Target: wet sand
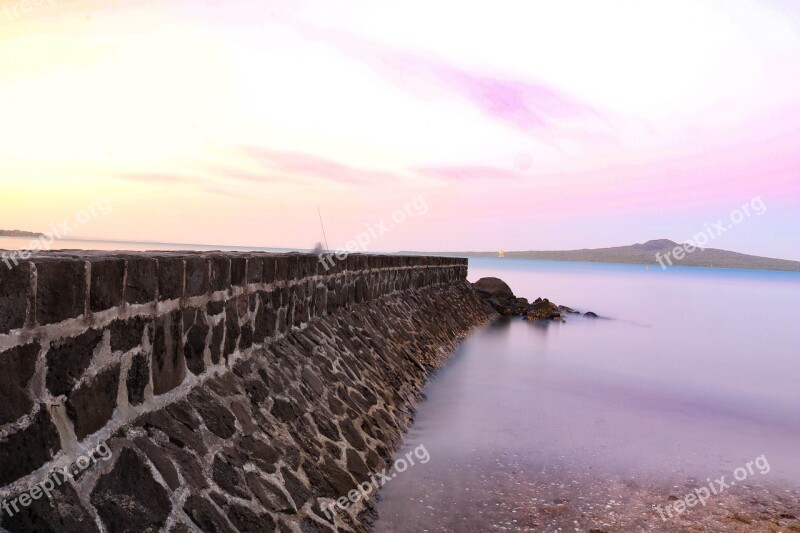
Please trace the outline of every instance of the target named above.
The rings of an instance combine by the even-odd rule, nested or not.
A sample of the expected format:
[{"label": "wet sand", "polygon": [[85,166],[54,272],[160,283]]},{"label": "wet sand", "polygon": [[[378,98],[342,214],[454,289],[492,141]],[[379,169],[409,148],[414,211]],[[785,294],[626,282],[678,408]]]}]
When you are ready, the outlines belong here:
[{"label": "wet sand", "polygon": [[[706,484],[705,480],[686,478],[681,482],[658,482],[648,478],[597,476],[589,468],[583,472],[556,465],[538,469],[509,454],[499,454],[494,461],[483,464],[469,463],[453,463],[443,472],[437,467],[436,473],[416,475],[404,482],[402,475],[386,486],[395,502],[389,507],[379,505],[381,515],[375,531],[381,533],[417,531],[443,532],[486,531],[561,531],[565,532],[662,531],[729,531],[800,532],[800,490],[751,484],[747,480],[709,497],[704,507],[698,503],[680,514],[672,508],[672,518],[664,508]],[[426,467],[417,465],[420,472]]]}]

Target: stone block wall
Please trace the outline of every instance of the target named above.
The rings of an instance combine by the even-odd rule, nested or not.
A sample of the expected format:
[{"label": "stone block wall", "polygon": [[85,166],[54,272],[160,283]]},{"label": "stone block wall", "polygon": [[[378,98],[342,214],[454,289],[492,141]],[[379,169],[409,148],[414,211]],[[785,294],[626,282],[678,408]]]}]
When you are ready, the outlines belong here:
[{"label": "stone block wall", "polygon": [[[466,283],[466,259],[410,256],[351,255],[326,270],[314,254],[152,252],[148,253],[54,252],[40,254],[10,269],[0,268],[0,497],[16,504],[0,510],[0,525],[10,531],[298,531],[362,530],[368,527],[371,502],[365,502],[330,520],[320,513],[318,507],[388,461],[407,424],[417,395],[424,385],[427,370],[442,363],[460,337],[493,314]],[[107,444],[114,455],[77,473],[58,473],[100,444]],[[58,482],[51,498],[31,498],[31,489],[49,478]]]}]

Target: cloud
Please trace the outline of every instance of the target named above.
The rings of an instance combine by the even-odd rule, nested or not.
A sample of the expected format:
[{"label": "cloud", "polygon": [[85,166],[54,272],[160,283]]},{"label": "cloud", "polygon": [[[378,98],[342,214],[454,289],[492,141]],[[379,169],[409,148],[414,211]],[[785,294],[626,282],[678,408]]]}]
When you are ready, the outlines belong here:
[{"label": "cloud", "polygon": [[458,95],[490,118],[505,122],[521,130],[528,131],[551,128],[559,122],[592,119],[598,116],[591,108],[557,89],[541,83],[515,80],[467,70],[445,63],[435,58],[388,51],[381,55],[381,64],[403,76],[411,76],[433,87]]},{"label": "cloud", "polygon": [[344,52],[350,57],[367,64],[386,79],[401,89],[421,96],[433,92],[438,92],[447,97],[455,96],[468,103],[493,120],[497,120],[526,132],[537,132],[543,130],[562,130],[562,134],[570,129],[585,133],[587,128],[598,129],[607,137],[609,129],[605,113],[552,85],[537,81],[527,80],[461,67],[429,54],[413,53],[390,48],[349,35],[327,30],[308,30],[309,34]]},{"label": "cloud", "polygon": [[193,186],[208,192],[233,194],[227,187],[238,182],[249,184],[265,184],[314,183],[321,179],[346,186],[359,186],[401,181],[404,177],[397,173],[358,167],[311,154],[291,151],[283,151],[260,146],[242,146],[231,149],[221,161],[203,162],[187,166],[191,173],[184,174],[172,172],[128,172],[118,173],[114,176],[120,179],[142,183],[163,185],[167,184]]},{"label": "cloud", "polygon": [[417,167],[412,169],[425,176],[436,179],[451,181],[490,180],[502,179],[511,180],[516,180],[526,177],[524,173],[518,171],[489,166],[475,165],[444,165],[440,166],[431,166]]},{"label": "cloud", "polygon": [[303,180],[323,179],[344,185],[358,185],[391,181],[400,181],[403,177],[394,173],[383,171],[356,167],[307,153],[274,150],[264,147],[246,147],[242,150],[248,157],[272,173],[280,173],[282,177]]},{"label": "cloud", "polygon": [[[190,186],[195,189],[215,195],[221,195],[235,197],[247,196],[246,191],[239,192],[236,188],[232,188],[230,184],[220,184],[204,178],[160,172],[133,172],[116,174],[115,178],[136,182],[162,186],[169,185],[183,185]],[[234,176],[226,176],[231,177],[237,178]]]},{"label": "cloud", "polygon": [[115,175],[117,178],[130,181],[158,184],[170,183],[175,184],[186,184],[197,185],[206,183],[206,180],[197,177],[193,177],[175,174],[171,174],[159,172],[123,172]]}]

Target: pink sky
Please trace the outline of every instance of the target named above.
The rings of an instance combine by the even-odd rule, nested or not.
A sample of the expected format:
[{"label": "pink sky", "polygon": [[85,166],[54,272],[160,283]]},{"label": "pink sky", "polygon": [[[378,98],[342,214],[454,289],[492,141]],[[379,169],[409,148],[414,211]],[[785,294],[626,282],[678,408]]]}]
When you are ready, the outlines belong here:
[{"label": "pink sky", "polygon": [[[708,246],[800,260],[800,8],[791,2],[679,0],[661,4],[635,2],[419,2],[243,2],[47,2],[24,9],[18,1],[0,3],[0,228],[44,229],[104,197],[113,205],[112,213],[78,228],[80,236],[110,239],[307,248],[322,240],[316,206],[325,220],[329,245],[336,248],[385,219],[392,228],[368,244],[371,251],[428,250],[565,249],[629,244],[662,237],[682,241],[759,196],[767,210],[740,223]],[[390,220],[397,209],[407,212],[402,223]],[[424,212],[408,206],[423,200]]]}]

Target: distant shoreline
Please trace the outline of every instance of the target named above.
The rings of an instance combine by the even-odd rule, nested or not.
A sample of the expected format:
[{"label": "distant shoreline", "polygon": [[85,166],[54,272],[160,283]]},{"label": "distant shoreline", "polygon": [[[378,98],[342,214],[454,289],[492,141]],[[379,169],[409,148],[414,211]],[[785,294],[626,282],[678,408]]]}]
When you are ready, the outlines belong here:
[{"label": "distant shoreline", "polygon": [[[662,269],[656,258],[658,254],[667,255],[678,244],[665,239],[640,244],[608,248],[555,251],[512,251],[504,252],[503,259],[525,259],[551,261],[563,261],[639,265],[651,266]],[[763,270],[772,271],[800,272],[800,261],[762,257],[717,249],[699,249],[680,260],[672,260],[672,266],[723,269]],[[129,244],[138,244],[145,250],[147,245],[153,245],[155,249],[178,249],[204,251],[223,250],[287,252],[292,251],[305,252],[311,249],[261,246],[239,246],[231,245],[100,239],[95,239],[80,237],[70,237],[65,241]],[[452,252],[406,251],[391,252],[375,250],[354,253],[366,253],[396,255],[421,255],[453,257],[498,258],[498,252]],[[39,238],[44,234],[14,230],[0,230],[0,237],[24,239]]]},{"label": "distant shoreline", "polygon": [[647,265],[665,269],[674,266],[783,271],[800,271],[800,261],[762,257],[712,248],[695,248],[686,251],[687,244],[682,245],[666,239],[659,239],[631,245],[605,248],[555,251],[509,251],[487,252],[445,252],[437,255],[468,257],[489,257],[509,259],[525,259]]},{"label": "distant shoreline", "polygon": [[[659,263],[614,261],[608,260],[568,259],[552,259],[528,257],[508,257],[500,258],[495,254],[479,252],[480,253],[438,253],[408,252],[401,252],[401,254],[426,255],[440,255],[450,257],[463,257],[481,259],[492,259],[525,260],[541,261],[564,262],[608,264],[631,265],[638,265],[652,267],[656,267],[657,270],[661,270]],[[740,267],[709,265],[697,265],[680,263],[672,266],[683,268],[702,268],[718,270],[745,270],[762,271],[785,272],[800,272],[800,266],[796,269],[767,268],[761,267]]]},{"label": "distant shoreline", "polygon": [[44,236],[44,234],[36,232],[25,231],[21,230],[0,230],[0,237],[23,238],[40,238]]}]

